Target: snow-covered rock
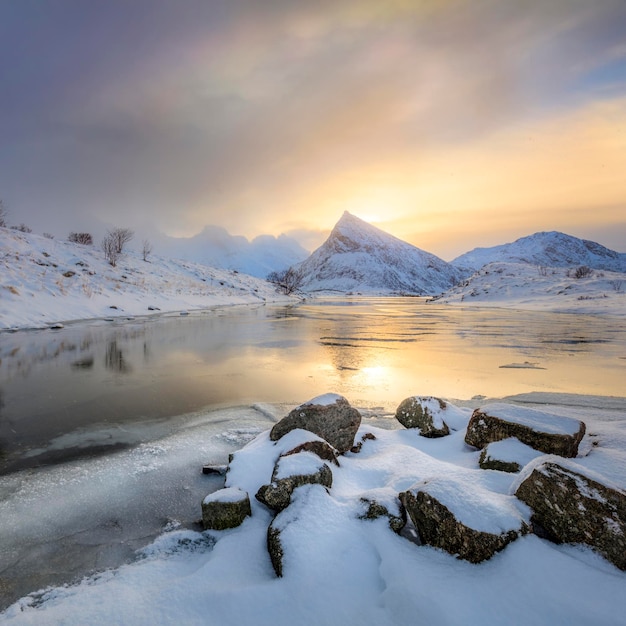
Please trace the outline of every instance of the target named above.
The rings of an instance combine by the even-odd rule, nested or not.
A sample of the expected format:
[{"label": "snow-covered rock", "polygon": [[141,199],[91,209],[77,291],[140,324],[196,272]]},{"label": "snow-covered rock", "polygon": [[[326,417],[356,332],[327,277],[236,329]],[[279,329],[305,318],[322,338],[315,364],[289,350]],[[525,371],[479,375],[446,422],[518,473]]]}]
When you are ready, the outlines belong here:
[{"label": "snow-covered rock", "polygon": [[473,413],[468,425],[465,437],[466,444],[482,449],[489,443],[513,437],[533,448],[548,454],[555,454],[566,457],[575,457],[578,452],[578,446],[585,433],[585,425],[582,421],[547,413],[543,411],[501,403],[492,403],[476,409]]},{"label": "snow-covered rock", "polygon": [[489,263],[498,262],[524,263],[546,267],[574,267],[584,265],[594,269],[621,272],[626,272],[626,253],[620,253],[609,249],[595,242],[582,239],[556,231],[540,232],[520,238],[513,242],[486,248],[476,248],[456,258],[452,262],[456,267],[478,269]]},{"label": "snow-covered rock", "polygon": [[414,428],[419,429],[421,436],[433,438],[450,435],[450,430],[443,417],[448,406],[445,401],[437,398],[413,396],[405,399],[401,402],[396,411],[395,417],[405,428]]},{"label": "snow-covered rock", "polygon": [[543,453],[521,442],[515,437],[509,438],[489,443],[482,451],[479,460],[479,464],[482,469],[490,469],[512,473],[518,473],[523,467]]},{"label": "snow-covered rock", "polygon": [[424,543],[443,549],[473,563],[478,563],[490,558],[520,536],[529,533],[528,515],[521,504],[513,497],[495,493],[474,485],[469,492],[467,482],[445,477],[439,477],[420,482],[400,494],[400,498]]},{"label": "snow-covered rock", "polygon": [[270,433],[270,439],[276,441],[295,429],[303,429],[314,433],[326,441],[342,454],[351,449],[354,444],[354,438],[361,422],[361,416],[358,410],[352,407],[344,397],[337,394],[327,394],[311,400],[295,408],[284,418],[273,427]]},{"label": "snow-covered rock", "polygon": [[309,293],[323,291],[371,293],[399,293],[423,295],[442,293],[468,274],[433,255],[396,238],[350,214],[345,212],[323,245],[313,252],[310,257],[297,267],[302,274],[302,290]]},{"label": "snow-covered rock", "polygon": [[549,538],[560,543],[583,543],[593,547],[621,570],[626,570],[626,491],[614,489],[584,474],[584,469],[576,466],[576,472],[571,465],[565,465],[551,461],[545,461],[535,465],[516,490],[515,495],[530,506],[533,511],[532,523],[540,525]]},{"label": "snow-covered rock", "polygon": [[250,499],[247,493],[241,489],[229,487],[219,490],[205,497],[202,503],[202,518],[204,529],[222,530],[239,526],[247,516],[251,515]]}]

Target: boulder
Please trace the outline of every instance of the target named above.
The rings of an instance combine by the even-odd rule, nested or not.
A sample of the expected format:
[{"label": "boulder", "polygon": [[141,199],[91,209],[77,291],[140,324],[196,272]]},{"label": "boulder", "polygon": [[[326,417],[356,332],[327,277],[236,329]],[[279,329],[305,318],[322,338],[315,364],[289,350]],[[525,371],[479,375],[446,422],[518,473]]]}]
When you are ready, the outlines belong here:
[{"label": "boulder", "polygon": [[270,439],[275,442],[293,429],[303,429],[314,433],[325,440],[341,454],[351,449],[354,443],[354,439],[361,422],[361,414],[351,406],[345,398],[337,394],[328,394],[315,398],[301,405],[293,410],[273,427],[270,433]]},{"label": "boulder", "polygon": [[251,516],[251,508],[248,493],[237,488],[230,487],[219,490],[207,496],[202,502],[202,520],[204,529],[222,530],[239,526],[244,520],[246,516]]},{"label": "boulder", "polygon": [[489,469],[502,471],[512,473],[517,473],[530,462],[542,454],[542,453],[522,443],[516,438],[509,438],[499,441],[490,443],[482,450],[479,461],[479,466],[483,469]]},{"label": "boulder", "polygon": [[520,536],[528,533],[530,528],[526,520],[528,516],[514,497],[488,491],[478,486],[452,480],[448,478],[438,478],[418,483],[408,490],[398,494],[423,543],[439,548],[473,563],[478,563],[487,559]]},{"label": "boulder", "polygon": [[413,429],[419,429],[421,436],[433,438],[446,436],[450,434],[450,430],[443,417],[447,408],[447,403],[440,399],[428,396],[415,396],[404,399],[396,410],[395,418],[406,428]]},{"label": "boulder", "polygon": [[608,486],[585,475],[582,467],[579,471],[552,461],[538,463],[520,484],[515,495],[533,510],[531,520],[537,527],[536,533],[557,542],[581,543],[591,546],[621,570],[626,570],[626,492]]},{"label": "boulder", "polygon": [[270,484],[261,486],[255,496],[259,501],[275,511],[280,511],[289,506],[292,494],[297,487],[308,484],[319,484],[329,489],[332,485],[332,473],[328,465],[311,452],[302,452],[300,453],[280,457],[275,466]]},{"label": "boulder", "polygon": [[465,443],[478,448],[483,448],[489,443],[513,437],[530,447],[547,454],[555,454],[565,457],[575,457],[578,452],[578,446],[585,433],[585,423],[575,419],[557,416],[534,409],[499,403],[495,403],[476,409],[473,413],[469,422],[465,438]]}]

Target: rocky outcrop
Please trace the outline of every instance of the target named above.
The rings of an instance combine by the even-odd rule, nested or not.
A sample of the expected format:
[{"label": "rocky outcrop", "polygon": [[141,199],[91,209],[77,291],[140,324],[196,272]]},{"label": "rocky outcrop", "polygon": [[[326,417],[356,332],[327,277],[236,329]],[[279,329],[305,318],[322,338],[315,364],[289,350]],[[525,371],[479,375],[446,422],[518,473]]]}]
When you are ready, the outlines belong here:
[{"label": "rocky outcrop", "polygon": [[[399,496],[423,543],[439,548],[473,563],[478,563],[490,558],[520,536],[528,533],[530,529],[523,516],[512,501],[511,497],[493,493],[485,494],[478,488],[469,498],[466,489],[466,485],[456,484],[451,480],[441,479],[419,483]],[[462,520],[453,512],[455,502],[463,502]]]},{"label": "rocky outcrop", "polygon": [[502,440],[514,436],[523,443],[546,454],[555,454],[565,457],[575,457],[578,452],[578,446],[585,433],[585,424],[578,420],[557,416],[533,409],[498,403],[479,408],[474,411],[468,425],[465,441],[468,445],[483,449],[488,443]]},{"label": "rocky outcrop", "polygon": [[483,469],[490,469],[512,473],[516,473],[542,453],[522,443],[516,438],[510,438],[499,441],[490,443],[482,450],[479,460],[479,466]]},{"label": "rocky outcrop", "polygon": [[446,436],[450,434],[449,428],[443,418],[447,407],[447,403],[440,399],[428,396],[423,397],[419,396],[415,396],[404,399],[396,410],[395,418],[406,428],[412,428],[419,429],[421,436],[432,438]]},{"label": "rocky outcrop", "polygon": [[621,570],[626,570],[626,492],[611,488],[572,469],[551,461],[546,461],[537,465],[521,483],[516,491],[516,496],[530,507],[533,512],[531,520],[537,527],[537,533],[559,543],[582,543],[591,546]]},{"label": "rocky outcrop", "polygon": [[301,405],[293,410],[273,427],[270,433],[270,439],[275,442],[293,429],[303,429],[314,433],[325,440],[341,454],[350,450],[354,444],[354,439],[361,422],[361,416],[358,410],[352,407],[344,397],[337,394],[326,394]]},{"label": "rocky outcrop", "polygon": [[231,487],[222,489],[207,496],[202,503],[202,520],[204,529],[222,530],[239,526],[244,520],[246,516],[251,515],[251,508],[248,494],[240,489]]},{"label": "rocky outcrop", "polygon": [[329,467],[313,454],[309,452],[302,452],[296,455],[289,455],[280,457],[275,466],[270,484],[261,486],[256,495],[256,499],[275,511],[280,511],[284,509],[290,504],[292,494],[296,488],[308,484],[319,484],[329,489],[332,485],[332,473]]}]

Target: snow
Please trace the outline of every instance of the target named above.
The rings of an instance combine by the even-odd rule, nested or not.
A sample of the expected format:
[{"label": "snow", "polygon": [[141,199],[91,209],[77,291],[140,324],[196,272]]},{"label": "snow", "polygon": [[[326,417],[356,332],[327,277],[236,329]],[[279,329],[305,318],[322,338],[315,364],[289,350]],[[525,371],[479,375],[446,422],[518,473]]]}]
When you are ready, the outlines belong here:
[{"label": "snow", "polygon": [[498,262],[525,263],[546,268],[586,266],[595,269],[626,273],[626,254],[613,251],[595,242],[581,239],[559,232],[553,231],[535,233],[512,242],[488,248],[477,248],[454,259],[451,263],[458,267],[468,267],[478,269],[489,263]]},{"label": "snow", "polygon": [[489,443],[485,448],[487,460],[491,459],[500,461],[516,463],[521,467],[525,466],[531,461],[544,454],[524,444],[514,437],[511,437],[506,439]]},{"label": "snow", "polygon": [[333,393],[328,393],[316,397],[311,399],[306,402],[301,404],[298,408],[306,406],[314,405],[321,406],[330,406],[341,400],[346,400],[343,396]]},{"label": "snow", "polygon": [[316,474],[323,467],[324,463],[317,455],[309,452],[301,452],[282,457],[278,460],[273,478],[279,480],[293,476],[306,476]]},{"label": "snow", "polygon": [[[490,530],[510,528],[528,513],[511,498],[518,476],[478,468],[478,453],[465,446],[463,430],[432,441],[392,423],[383,428],[374,426],[365,418],[356,439],[369,432],[376,437],[364,440],[361,452],[343,455],[340,467],[332,466],[333,487],[329,490],[314,484],[296,489],[292,504],[275,519],[284,549],[283,578],[275,576],[266,548],[267,529],[273,518],[268,509],[251,497],[252,514],[238,529],[200,532],[170,524],[152,544],[139,550],[131,563],[87,577],[76,585],[50,588],[27,595],[0,614],[2,624],[183,624],[285,626],[296,623],[335,625],[355,623],[382,626],[424,623],[433,626],[460,624],[487,626],[510,623],[549,625],[624,624],[626,575],[586,547],[554,544],[531,535],[519,539],[489,560],[476,566],[432,547],[417,545],[390,531],[386,519],[364,520],[362,497],[393,506],[398,492],[420,483],[447,502],[457,515],[470,525]],[[20,533],[36,524],[40,540],[50,532],[50,525],[73,509],[83,522],[97,504],[105,506],[109,496],[103,488],[122,493],[135,506],[141,505],[143,484],[130,491],[130,474],[154,485],[159,470],[170,476],[174,493],[181,493],[179,474],[189,472],[188,456],[208,460],[212,446],[220,445],[219,432],[199,437],[201,421],[196,418],[190,431],[148,445],[140,456],[129,451],[114,458],[80,462],[71,471],[51,470],[46,489],[35,489],[34,477],[21,476],[21,493],[13,486],[4,491],[0,506],[5,534],[7,521]],[[626,485],[626,416],[624,404],[583,398],[577,407],[573,397],[564,404],[545,406],[545,414],[576,419],[584,410],[588,427],[600,443],[585,456],[559,462],[622,488]],[[299,429],[272,443],[266,429],[234,454],[225,485],[254,494],[260,485],[269,483],[277,457],[304,441],[320,438]],[[27,508],[14,509],[25,495],[36,501],[46,520],[26,519]],[[268,416],[251,409],[259,423],[267,426]],[[472,409],[453,407],[468,420]],[[59,495],[63,491],[74,494],[70,504]],[[159,479],[158,489],[168,488],[168,480]],[[200,498],[193,505],[200,511]]]},{"label": "snow", "polygon": [[467,279],[432,300],[440,303],[461,306],[511,308],[521,310],[546,311],[583,314],[622,316],[626,315],[626,274],[613,271],[595,270],[588,276],[575,279],[571,269],[558,267],[546,268],[525,263],[493,262],[486,265]]},{"label": "snow", "polygon": [[62,323],[72,320],[100,318],[112,319],[169,312],[178,312],[182,315],[211,307],[236,304],[260,304],[277,301],[294,302],[293,298],[277,294],[273,285],[263,280],[240,273],[152,255],[144,262],[140,254],[130,250],[122,256],[115,267],[109,266],[99,248],[50,239],[0,227],[0,329],[33,328],[62,328]]},{"label": "snow", "polygon": [[230,487],[232,488],[224,488],[206,496],[203,501],[204,504],[208,504],[212,502],[229,503],[233,503],[240,502],[248,497],[248,494],[240,489]]},{"label": "snow", "polygon": [[525,426],[539,432],[554,434],[576,435],[580,429],[580,421],[551,414],[540,410],[516,406],[504,403],[491,403],[480,407],[480,411],[485,414],[500,418],[505,421]]},{"label": "snow", "polygon": [[302,290],[309,293],[334,291],[339,292],[379,293],[438,294],[450,287],[467,274],[433,255],[390,235],[350,214],[345,212],[332,231],[325,243],[312,253],[310,257],[297,266],[303,277]]}]

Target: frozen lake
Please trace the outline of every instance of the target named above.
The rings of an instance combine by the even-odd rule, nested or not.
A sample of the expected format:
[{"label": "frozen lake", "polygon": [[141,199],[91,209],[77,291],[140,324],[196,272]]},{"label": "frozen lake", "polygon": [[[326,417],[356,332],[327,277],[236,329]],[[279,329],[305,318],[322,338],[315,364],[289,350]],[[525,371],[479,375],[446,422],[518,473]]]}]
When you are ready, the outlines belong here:
[{"label": "frozen lake", "polygon": [[415,298],[340,301],[328,300],[294,306],[236,307],[178,316],[72,324],[63,329],[0,334],[0,607],[28,592],[51,583],[65,582],[91,569],[109,567],[132,558],[134,551],[170,525],[190,526],[199,518],[201,497],[220,486],[220,478],[203,476],[199,469],[205,462],[226,463],[227,455],[284,415],[290,407],[329,390],[344,395],[371,420],[394,427],[390,416],[403,398],[426,393],[478,405],[480,398],[533,393],[623,396],[626,376],[626,328],[622,319],[485,309],[473,310],[432,305]]}]

